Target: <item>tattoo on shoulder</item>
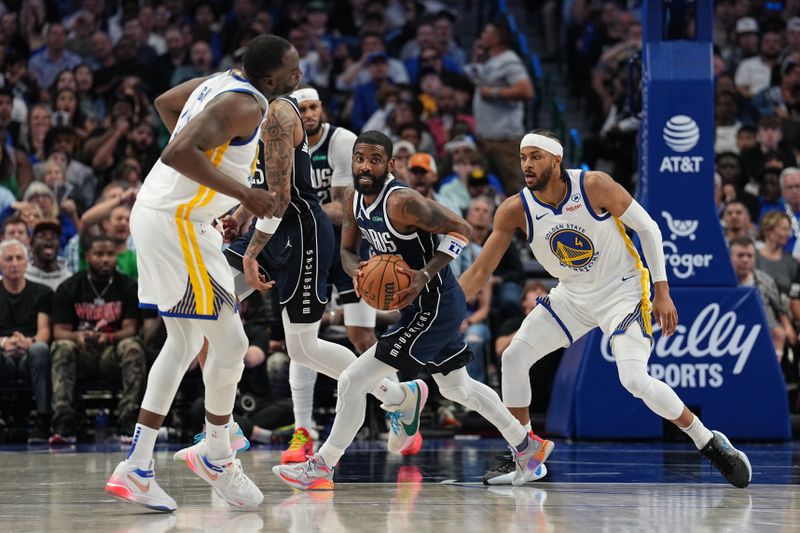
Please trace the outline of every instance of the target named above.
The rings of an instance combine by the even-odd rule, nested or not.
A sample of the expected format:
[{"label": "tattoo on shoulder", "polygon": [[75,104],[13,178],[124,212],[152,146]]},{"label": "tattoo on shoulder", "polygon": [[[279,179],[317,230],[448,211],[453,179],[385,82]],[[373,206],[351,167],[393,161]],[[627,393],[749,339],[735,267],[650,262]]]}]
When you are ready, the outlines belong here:
[{"label": "tattoo on shoulder", "polygon": [[263,130],[264,155],[266,170],[266,179],[269,189],[276,193],[279,208],[281,212],[289,205],[294,154],[293,133],[298,117],[289,104],[278,101],[270,106],[267,121]]},{"label": "tattoo on shoulder", "polygon": [[423,226],[433,232],[441,232],[448,221],[448,215],[434,203],[415,195],[405,200],[402,206],[402,213],[403,219],[411,225],[416,225]]}]

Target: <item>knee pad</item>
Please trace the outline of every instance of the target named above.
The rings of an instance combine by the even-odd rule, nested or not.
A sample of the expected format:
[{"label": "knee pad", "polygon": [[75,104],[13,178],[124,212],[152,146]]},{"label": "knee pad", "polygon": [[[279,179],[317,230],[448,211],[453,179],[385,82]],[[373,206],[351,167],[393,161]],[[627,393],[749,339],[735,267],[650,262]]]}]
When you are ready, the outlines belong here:
[{"label": "knee pad", "polygon": [[509,373],[515,376],[527,378],[530,368],[539,360],[547,354],[541,352],[538,348],[519,339],[513,339],[511,343],[502,354],[501,361],[502,371],[504,374]]},{"label": "knee pad", "polygon": [[652,378],[647,372],[647,368],[645,363],[637,360],[625,360],[617,362],[620,382],[624,388],[637,398],[642,398],[647,392],[651,385]]},{"label": "knee pad", "polygon": [[302,389],[309,386],[313,388],[317,377],[317,372],[299,363],[295,360],[291,360],[289,363],[289,382],[292,389]]},{"label": "knee pad", "polygon": [[481,384],[470,377],[464,368],[455,371],[446,376],[436,374],[433,376],[437,384],[442,395],[447,399],[465,406],[475,411],[480,412],[484,406],[482,395],[480,393],[480,388]]},{"label": "knee pad", "polygon": [[226,346],[218,346],[219,343],[213,343],[209,341],[208,355],[203,372],[203,380],[206,387],[210,387],[238,383],[244,370],[244,356],[248,346],[248,342],[244,332],[240,330],[240,334],[230,339],[230,345],[226,341]]}]

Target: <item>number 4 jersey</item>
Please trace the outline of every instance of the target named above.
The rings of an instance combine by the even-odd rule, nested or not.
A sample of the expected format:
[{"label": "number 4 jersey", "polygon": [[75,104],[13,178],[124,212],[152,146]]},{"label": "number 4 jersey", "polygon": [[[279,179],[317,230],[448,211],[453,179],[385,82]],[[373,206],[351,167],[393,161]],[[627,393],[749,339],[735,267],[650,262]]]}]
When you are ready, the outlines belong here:
[{"label": "number 4 jersey", "polygon": [[636,249],[627,235],[623,224],[609,213],[598,214],[590,204],[584,189],[584,172],[580,170],[568,170],[567,192],[560,203],[555,206],[542,202],[529,188],[524,188],[520,193],[526,214],[528,241],[536,258],[552,277],[557,278],[573,295],[590,298],[594,298],[607,287],[613,287],[636,276],[649,294],[649,276]]}]

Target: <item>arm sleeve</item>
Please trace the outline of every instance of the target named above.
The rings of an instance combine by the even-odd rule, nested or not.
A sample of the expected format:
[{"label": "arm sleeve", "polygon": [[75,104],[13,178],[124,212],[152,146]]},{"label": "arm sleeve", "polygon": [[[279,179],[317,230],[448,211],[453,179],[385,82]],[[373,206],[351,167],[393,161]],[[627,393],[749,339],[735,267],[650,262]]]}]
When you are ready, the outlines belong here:
[{"label": "arm sleeve", "polygon": [[335,133],[335,137],[332,143],[332,155],[333,169],[331,179],[331,187],[346,187],[352,183],[352,157],[353,147],[356,139],[356,135],[348,130],[339,128]]},{"label": "arm sleeve", "polygon": [[657,224],[638,202],[634,200],[620,218],[624,224],[635,231],[639,237],[641,245],[653,282],[667,281],[667,277],[661,232]]}]

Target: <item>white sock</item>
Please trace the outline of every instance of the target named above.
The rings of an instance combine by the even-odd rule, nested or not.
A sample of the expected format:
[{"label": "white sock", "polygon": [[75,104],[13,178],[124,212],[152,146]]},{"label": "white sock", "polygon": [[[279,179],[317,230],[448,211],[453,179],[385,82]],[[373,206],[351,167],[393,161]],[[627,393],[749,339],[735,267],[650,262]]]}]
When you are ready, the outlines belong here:
[{"label": "white sock", "polygon": [[290,361],[289,374],[289,380],[293,405],[293,410],[296,428],[313,429],[313,424],[312,418],[313,412],[313,404],[315,383],[317,376],[317,372],[294,361]]},{"label": "white sock", "polygon": [[525,424],[523,424],[524,430],[525,428],[526,433],[530,433],[532,430],[532,424],[530,420]]},{"label": "white sock", "polygon": [[[370,393],[386,405],[399,405],[406,399],[406,393],[399,383],[388,378],[384,378]],[[393,377],[397,375],[394,373]]]},{"label": "white sock", "polygon": [[319,449],[318,454],[323,460],[328,467],[335,467],[346,450],[344,450],[335,446],[326,441]]},{"label": "white sock", "polygon": [[692,422],[687,428],[679,428],[688,435],[693,441],[698,450],[702,449],[713,437],[712,431],[708,430],[697,416],[695,416]]},{"label": "white sock", "polygon": [[230,441],[230,421],[223,425],[217,425],[211,424],[206,418],[206,447],[209,459],[213,461],[223,459],[232,456]]},{"label": "white sock", "polygon": [[150,428],[139,423],[137,423],[134,430],[132,444],[127,459],[129,463],[133,464],[138,468],[145,470],[149,468],[153,453],[154,446],[158,435],[158,430]]}]

